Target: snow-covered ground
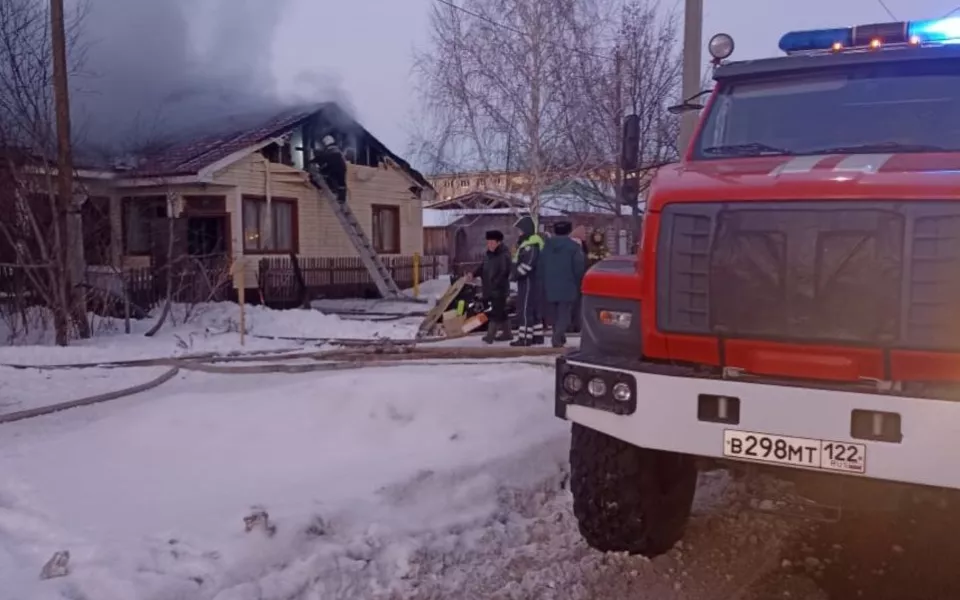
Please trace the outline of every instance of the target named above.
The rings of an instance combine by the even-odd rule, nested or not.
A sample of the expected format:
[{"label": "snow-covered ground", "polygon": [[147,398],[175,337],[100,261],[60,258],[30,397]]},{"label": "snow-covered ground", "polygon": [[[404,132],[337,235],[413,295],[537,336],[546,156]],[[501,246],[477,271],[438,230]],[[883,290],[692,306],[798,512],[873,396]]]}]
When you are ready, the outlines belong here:
[{"label": "snow-covered ground", "polygon": [[[0,426],[0,600],[378,600],[460,598],[576,599],[604,597],[656,599],[730,597],[767,562],[776,566],[776,545],[784,534],[762,518],[722,520],[713,508],[728,502],[733,488],[724,474],[705,477],[689,539],[703,550],[651,562],[641,558],[605,556],[588,549],[578,535],[566,486],[569,426],[552,416],[553,375],[544,365],[500,364],[405,365],[388,368],[294,374],[223,375],[184,371],[158,388],[127,398]],[[235,305],[209,305],[189,323],[166,327],[153,339],[113,332],[66,349],[39,345],[0,348],[0,361],[43,364],[103,361],[186,352],[239,350]],[[156,378],[163,368],[140,367],[112,369],[0,370],[0,413],[74,399]],[[255,333],[296,337],[412,337],[415,325],[344,320],[314,311],[251,309],[248,322]],[[39,572],[52,553],[69,550],[71,572],[65,577],[42,581]],[[260,509],[267,511],[273,535],[258,527],[246,532],[243,519]],[[247,348],[304,348],[301,343],[250,339]],[[473,345],[473,338],[450,343]]]},{"label": "snow-covered ground", "polygon": [[[477,365],[442,366],[410,365],[381,370],[288,375],[218,375],[185,372],[161,387],[129,398],[0,426],[0,599],[79,598],[87,599],[288,598],[293,588],[324,590],[349,580],[366,594],[407,581],[419,536],[480,524],[496,513],[505,485],[522,489],[560,474],[567,429],[551,416],[552,375],[546,368],[528,365]],[[224,303],[199,307],[186,324],[181,315],[152,339],[141,335],[154,321],[134,322],[134,333],[125,335],[118,323],[100,322],[96,337],[67,348],[50,347],[48,335],[34,335],[31,345],[0,347],[0,361],[18,364],[47,364],[106,361],[212,351],[239,351],[238,306]],[[0,368],[0,414],[123,388],[158,377],[164,367],[39,370]],[[418,323],[348,321],[313,310],[276,311],[248,306],[248,345],[243,349],[302,348],[301,344],[261,340],[251,336],[411,338]],[[40,581],[39,568],[57,549],[71,552],[72,573],[63,579]],[[262,506],[277,529],[275,536],[244,531],[242,518]],[[357,570],[372,561],[377,569]]]},{"label": "snow-covered ground", "polygon": [[387,320],[361,319],[333,312],[381,312],[399,316],[426,312],[449,287],[449,279],[442,278],[424,282],[419,291],[424,303],[414,303],[378,300],[336,300],[315,302],[313,310],[273,310],[260,306],[247,306],[245,312],[246,343],[240,348],[240,312],[238,304],[226,302],[174,307],[170,319],[155,337],[148,338],[143,335],[155,324],[159,309],[149,319],[131,320],[131,334],[126,334],[123,320],[92,317],[92,326],[96,334],[93,340],[75,341],[70,348],[52,348],[53,333],[35,314],[26,322],[27,332],[19,321],[11,328],[10,317],[0,319],[0,364],[54,364],[163,357],[187,354],[299,348],[304,344],[290,338],[414,339],[423,316],[412,316]]},{"label": "snow-covered ground", "polygon": [[[343,578],[374,592],[377,585],[402,585],[411,571],[418,535],[475,526],[495,516],[505,486],[527,487],[557,475],[564,458],[566,427],[550,416],[551,374],[535,366],[476,366],[440,368],[408,366],[372,373],[364,371],[294,376],[219,376],[192,374],[135,398],[0,427],[0,590],[11,598],[75,597],[102,600],[138,598],[289,598],[291,590],[311,585],[319,592]],[[62,580],[39,581],[39,569],[55,550],[70,550],[73,573]],[[271,538],[256,530],[245,534],[242,519],[256,506],[265,507],[278,532]],[[360,577],[356,570],[372,561]]]}]

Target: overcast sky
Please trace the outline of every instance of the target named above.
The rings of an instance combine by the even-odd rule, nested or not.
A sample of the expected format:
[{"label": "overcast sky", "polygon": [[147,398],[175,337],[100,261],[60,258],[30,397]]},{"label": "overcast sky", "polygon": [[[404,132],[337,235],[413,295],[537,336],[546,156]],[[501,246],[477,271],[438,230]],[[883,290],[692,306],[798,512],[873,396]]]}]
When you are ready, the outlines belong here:
[{"label": "overcast sky", "polygon": [[[295,76],[303,70],[328,77],[331,90],[341,90],[349,100],[362,123],[389,146],[400,152],[406,149],[410,119],[416,116],[416,100],[411,72],[411,55],[415,46],[424,44],[428,34],[428,10],[433,0],[290,0],[290,6],[278,25],[274,42],[275,73],[281,89],[290,89]],[[731,34],[737,43],[734,58],[742,59],[776,55],[778,39],[785,31],[885,21],[890,18],[878,0],[705,0],[704,40],[721,31]],[[884,0],[899,20],[939,18],[960,5],[960,0]],[[682,7],[683,0],[661,0],[664,4]]]}]

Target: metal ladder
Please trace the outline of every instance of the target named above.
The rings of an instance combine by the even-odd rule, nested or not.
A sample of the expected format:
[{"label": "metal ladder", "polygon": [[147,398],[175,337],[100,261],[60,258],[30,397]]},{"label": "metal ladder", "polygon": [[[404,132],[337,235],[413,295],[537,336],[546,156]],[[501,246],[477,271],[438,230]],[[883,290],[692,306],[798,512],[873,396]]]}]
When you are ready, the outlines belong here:
[{"label": "metal ladder", "polygon": [[403,293],[378,255],[350,207],[348,203],[338,203],[336,196],[319,174],[311,171],[310,176],[311,182],[321,191],[359,255],[363,263],[377,287],[380,294],[384,299],[413,300]]}]

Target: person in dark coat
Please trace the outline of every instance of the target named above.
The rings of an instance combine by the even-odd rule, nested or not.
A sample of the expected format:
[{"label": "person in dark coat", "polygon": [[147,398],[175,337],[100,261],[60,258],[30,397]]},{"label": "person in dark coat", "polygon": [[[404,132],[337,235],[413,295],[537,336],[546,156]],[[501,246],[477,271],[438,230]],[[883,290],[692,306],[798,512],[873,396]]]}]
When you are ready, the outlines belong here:
[{"label": "person in dark coat", "polygon": [[581,245],[569,237],[572,230],[572,224],[568,222],[557,222],[554,227],[554,235],[547,240],[539,258],[538,272],[543,284],[544,295],[553,324],[552,345],[557,348],[564,346],[566,342],[566,334],[573,320],[573,311],[579,297],[582,279],[585,272],[585,259]]},{"label": "person in dark coat", "polygon": [[544,246],[544,239],[538,235],[535,221],[529,216],[523,216],[514,225],[520,232],[518,247],[513,260],[512,279],[518,283],[517,312],[519,317],[518,338],[512,342],[510,346],[525,346],[544,344],[543,322],[541,317],[540,292],[541,283],[536,272],[540,253]]},{"label": "person in dark coat", "polygon": [[347,200],[346,178],[347,168],[344,156],[332,135],[327,135],[322,139],[323,149],[315,156],[314,161],[318,166],[318,171],[328,186],[336,196],[338,202],[342,204]]},{"label": "person in dark coat", "polygon": [[486,343],[491,344],[496,341],[512,341],[511,328],[507,313],[507,301],[510,289],[511,259],[509,252],[503,243],[504,237],[503,232],[496,230],[486,231],[486,252],[483,262],[471,275],[471,279],[479,277],[481,279],[482,297],[487,307],[489,319],[486,334],[482,340]]}]

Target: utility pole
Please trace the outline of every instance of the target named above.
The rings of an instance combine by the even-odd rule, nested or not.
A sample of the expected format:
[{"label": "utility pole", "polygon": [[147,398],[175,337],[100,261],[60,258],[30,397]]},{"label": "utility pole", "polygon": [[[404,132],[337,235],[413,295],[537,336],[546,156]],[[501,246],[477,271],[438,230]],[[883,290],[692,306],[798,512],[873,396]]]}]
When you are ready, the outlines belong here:
[{"label": "utility pole", "polygon": [[[71,142],[70,104],[69,97],[66,50],[64,0],[50,0],[53,82],[57,143],[57,210],[54,215],[60,225],[54,229],[59,233],[55,242],[58,274],[58,295],[62,295],[61,310],[65,311],[65,318],[72,316],[77,324],[82,338],[90,335],[82,292],[77,286],[83,278],[84,265],[82,235],[82,223],[73,190],[73,164]],[[81,255],[76,256],[78,248]]]},{"label": "utility pole", "polygon": [[[703,41],[702,29],[703,13],[703,0],[685,0],[682,76],[682,99],[686,99],[700,92],[702,62],[701,58]],[[678,148],[681,158],[683,158],[692,139],[698,116],[695,111],[687,111],[682,116]]]},{"label": "utility pole", "polygon": [[615,63],[614,67],[615,75],[615,93],[614,132],[617,142],[615,167],[615,188],[616,192],[614,224],[617,248],[619,249],[620,232],[622,228],[623,184],[624,180],[621,159],[623,152],[624,144],[622,132],[623,126],[623,103],[622,99],[623,77],[623,63],[621,50],[618,43],[615,52]]}]

